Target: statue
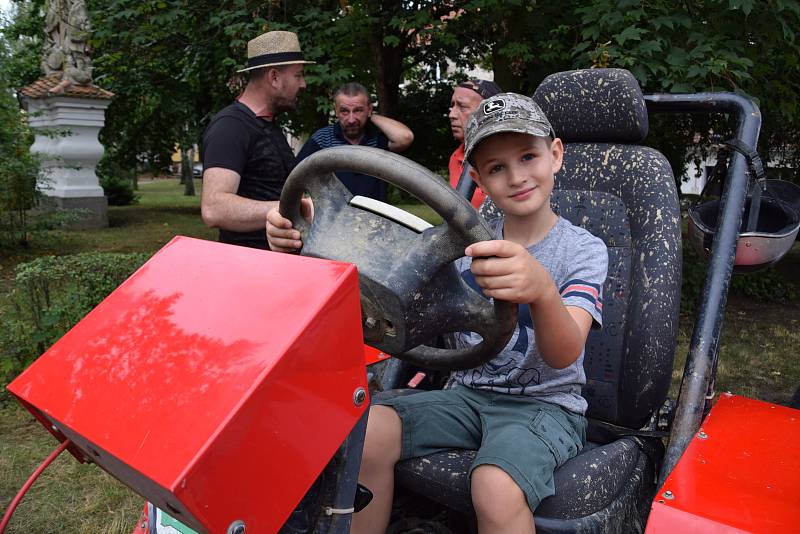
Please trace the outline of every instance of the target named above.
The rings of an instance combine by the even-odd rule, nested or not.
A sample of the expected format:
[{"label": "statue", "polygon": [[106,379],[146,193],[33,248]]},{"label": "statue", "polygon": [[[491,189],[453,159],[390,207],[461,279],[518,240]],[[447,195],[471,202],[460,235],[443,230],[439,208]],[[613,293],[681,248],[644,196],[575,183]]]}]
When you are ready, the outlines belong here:
[{"label": "statue", "polygon": [[48,0],[45,21],[45,39],[41,66],[45,75],[59,75],[62,81],[49,92],[56,94],[62,93],[71,85],[89,85],[92,81],[92,69],[88,39],[90,29],[88,13],[84,0]]}]

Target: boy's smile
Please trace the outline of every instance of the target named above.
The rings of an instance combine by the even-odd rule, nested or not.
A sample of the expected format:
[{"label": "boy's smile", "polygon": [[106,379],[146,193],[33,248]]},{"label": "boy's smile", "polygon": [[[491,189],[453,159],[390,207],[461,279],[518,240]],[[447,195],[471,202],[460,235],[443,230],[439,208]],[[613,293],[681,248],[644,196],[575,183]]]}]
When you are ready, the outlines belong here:
[{"label": "boy's smile", "polygon": [[496,134],[486,138],[475,148],[472,159],[476,167],[473,171],[473,178],[481,188],[507,216],[527,217],[543,211],[545,216],[550,211],[549,198],[553,188],[555,172],[559,170],[562,162],[563,148],[560,140],[556,139],[551,142],[548,138],[519,133],[508,132]]}]

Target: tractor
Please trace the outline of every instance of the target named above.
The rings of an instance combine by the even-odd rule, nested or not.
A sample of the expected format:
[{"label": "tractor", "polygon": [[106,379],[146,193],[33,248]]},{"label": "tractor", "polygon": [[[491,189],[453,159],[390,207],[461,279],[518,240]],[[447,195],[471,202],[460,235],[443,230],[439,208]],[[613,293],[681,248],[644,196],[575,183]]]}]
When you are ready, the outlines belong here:
[{"label": "tractor", "polygon": [[[499,214],[489,201],[478,213],[458,191],[471,195],[466,180],[455,190],[425,168],[397,155],[360,146],[319,151],[296,167],[284,187],[279,207],[301,232],[304,245],[300,257],[176,237],[12,383],[8,388],[77,460],[95,463],[148,500],[134,533],[341,533],[349,531],[351,514],[370,504],[371,492],[357,482],[370,399],[442,387],[448,370],[479,365],[497,354],[518,317],[511,304],[488,301],[462,281],[452,264],[469,244],[491,238],[490,221]],[[795,242],[800,222],[794,190],[771,186],[755,150],[761,121],[757,105],[735,93],[645,94],[628,70],[591,68],[547,76],[534,94],[566,148],[551,200],[555,212],[603,240],[609,251],[609,269],[603,292],[603,328],[588,335],[585,357],[588,440],[584,449],[555,472],[556,494],[544,500],[535,512],[536,532],[786,532],[800,530],[800,461],[786,444],[800,442],[800,411],[726,393],[717,395],[714,388],[724,308],[733,271],[757,269],[777,262]],[[694,206],[690,214],[689,239],[709,261],[677,402],[667,399],[675,355],[681,287],[682,221],[675,179],[664,155],[640,144],[648,132],[648,113],[724,113],[736,116],[737,126],[717,198]],[[470,533],[476,531],[467,472],[475,451],[452,450],[397,464],[395,502],[389,533]],[[393,206],[351,195],[332,173],[341,169],[376,176],[412,194],[435,211],[444,221],[435,226]],[[448,333],[474,331],[484,340],[470,349],[450,349]],[[302,196],[312,197],[316,212],[310,224],[300,214]]]}]

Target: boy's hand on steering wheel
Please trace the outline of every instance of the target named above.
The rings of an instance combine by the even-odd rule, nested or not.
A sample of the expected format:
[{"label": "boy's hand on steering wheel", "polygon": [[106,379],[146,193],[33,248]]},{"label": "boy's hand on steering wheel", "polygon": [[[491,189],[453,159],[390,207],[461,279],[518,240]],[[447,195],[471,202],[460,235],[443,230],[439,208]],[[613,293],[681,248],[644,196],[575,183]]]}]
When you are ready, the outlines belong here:
[{"label": "boy's hand on steering wheel", "polygon": [[519,244],[504,240],[494,240],[475,243],[466,248],[465,255],[473,257],[471,269],[476,281],[487,297],[519,304],[533,304],[553,290],[554,282],[543,266],[530,255],[526,249]]},{"label": "boy's hand on steering wheel", "polygon": [[[302,247],[302,242],[300,238],[300,232],[294,229],[290,220],[282,216],[277,208],[274,208],[268,212],[266,226],[267,240],[272,251],[288,253],[298,253]],[[301,212],[304,218],[310,222],[313,218],[313,204],[310,198],[303,198],[301,201]]]}]

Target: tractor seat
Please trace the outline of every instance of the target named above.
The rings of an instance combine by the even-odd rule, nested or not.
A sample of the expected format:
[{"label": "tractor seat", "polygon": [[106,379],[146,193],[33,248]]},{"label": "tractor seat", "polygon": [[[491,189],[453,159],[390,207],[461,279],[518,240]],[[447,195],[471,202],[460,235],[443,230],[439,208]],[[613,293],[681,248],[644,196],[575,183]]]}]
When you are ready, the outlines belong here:
[{"label": "tractor seat", "polygon": [[[557,213],[605,241],[609,251],[609,271],[604,287],[603,329],[589,334],[584,360],[587,382],[581,394],[588,400],[588,446],[554,472],[556,494],[542,502],[534,514],[537,532],[641,532],[655,488],[655,476],[663,447],[660,440],[640,432],[664,403],[670,381],[677,333],[681,272],[680,212],[674,178],[666,158],[657,151],[637,144],[647,135],[648,118],[640,86],[629,72],[621,69],[594,69],[557,73],[545,79],[534,95],[565,145],[564,166],[556,177],[551,203]],[[467,473],[475,451],[454,450],[400,462],[396,470],[396,484],[457,511],[473,514]],[[489,200],[481,211],[488,218],[498,213]],[[381,395],[410,394],[406,391],[389,391]]]}]

